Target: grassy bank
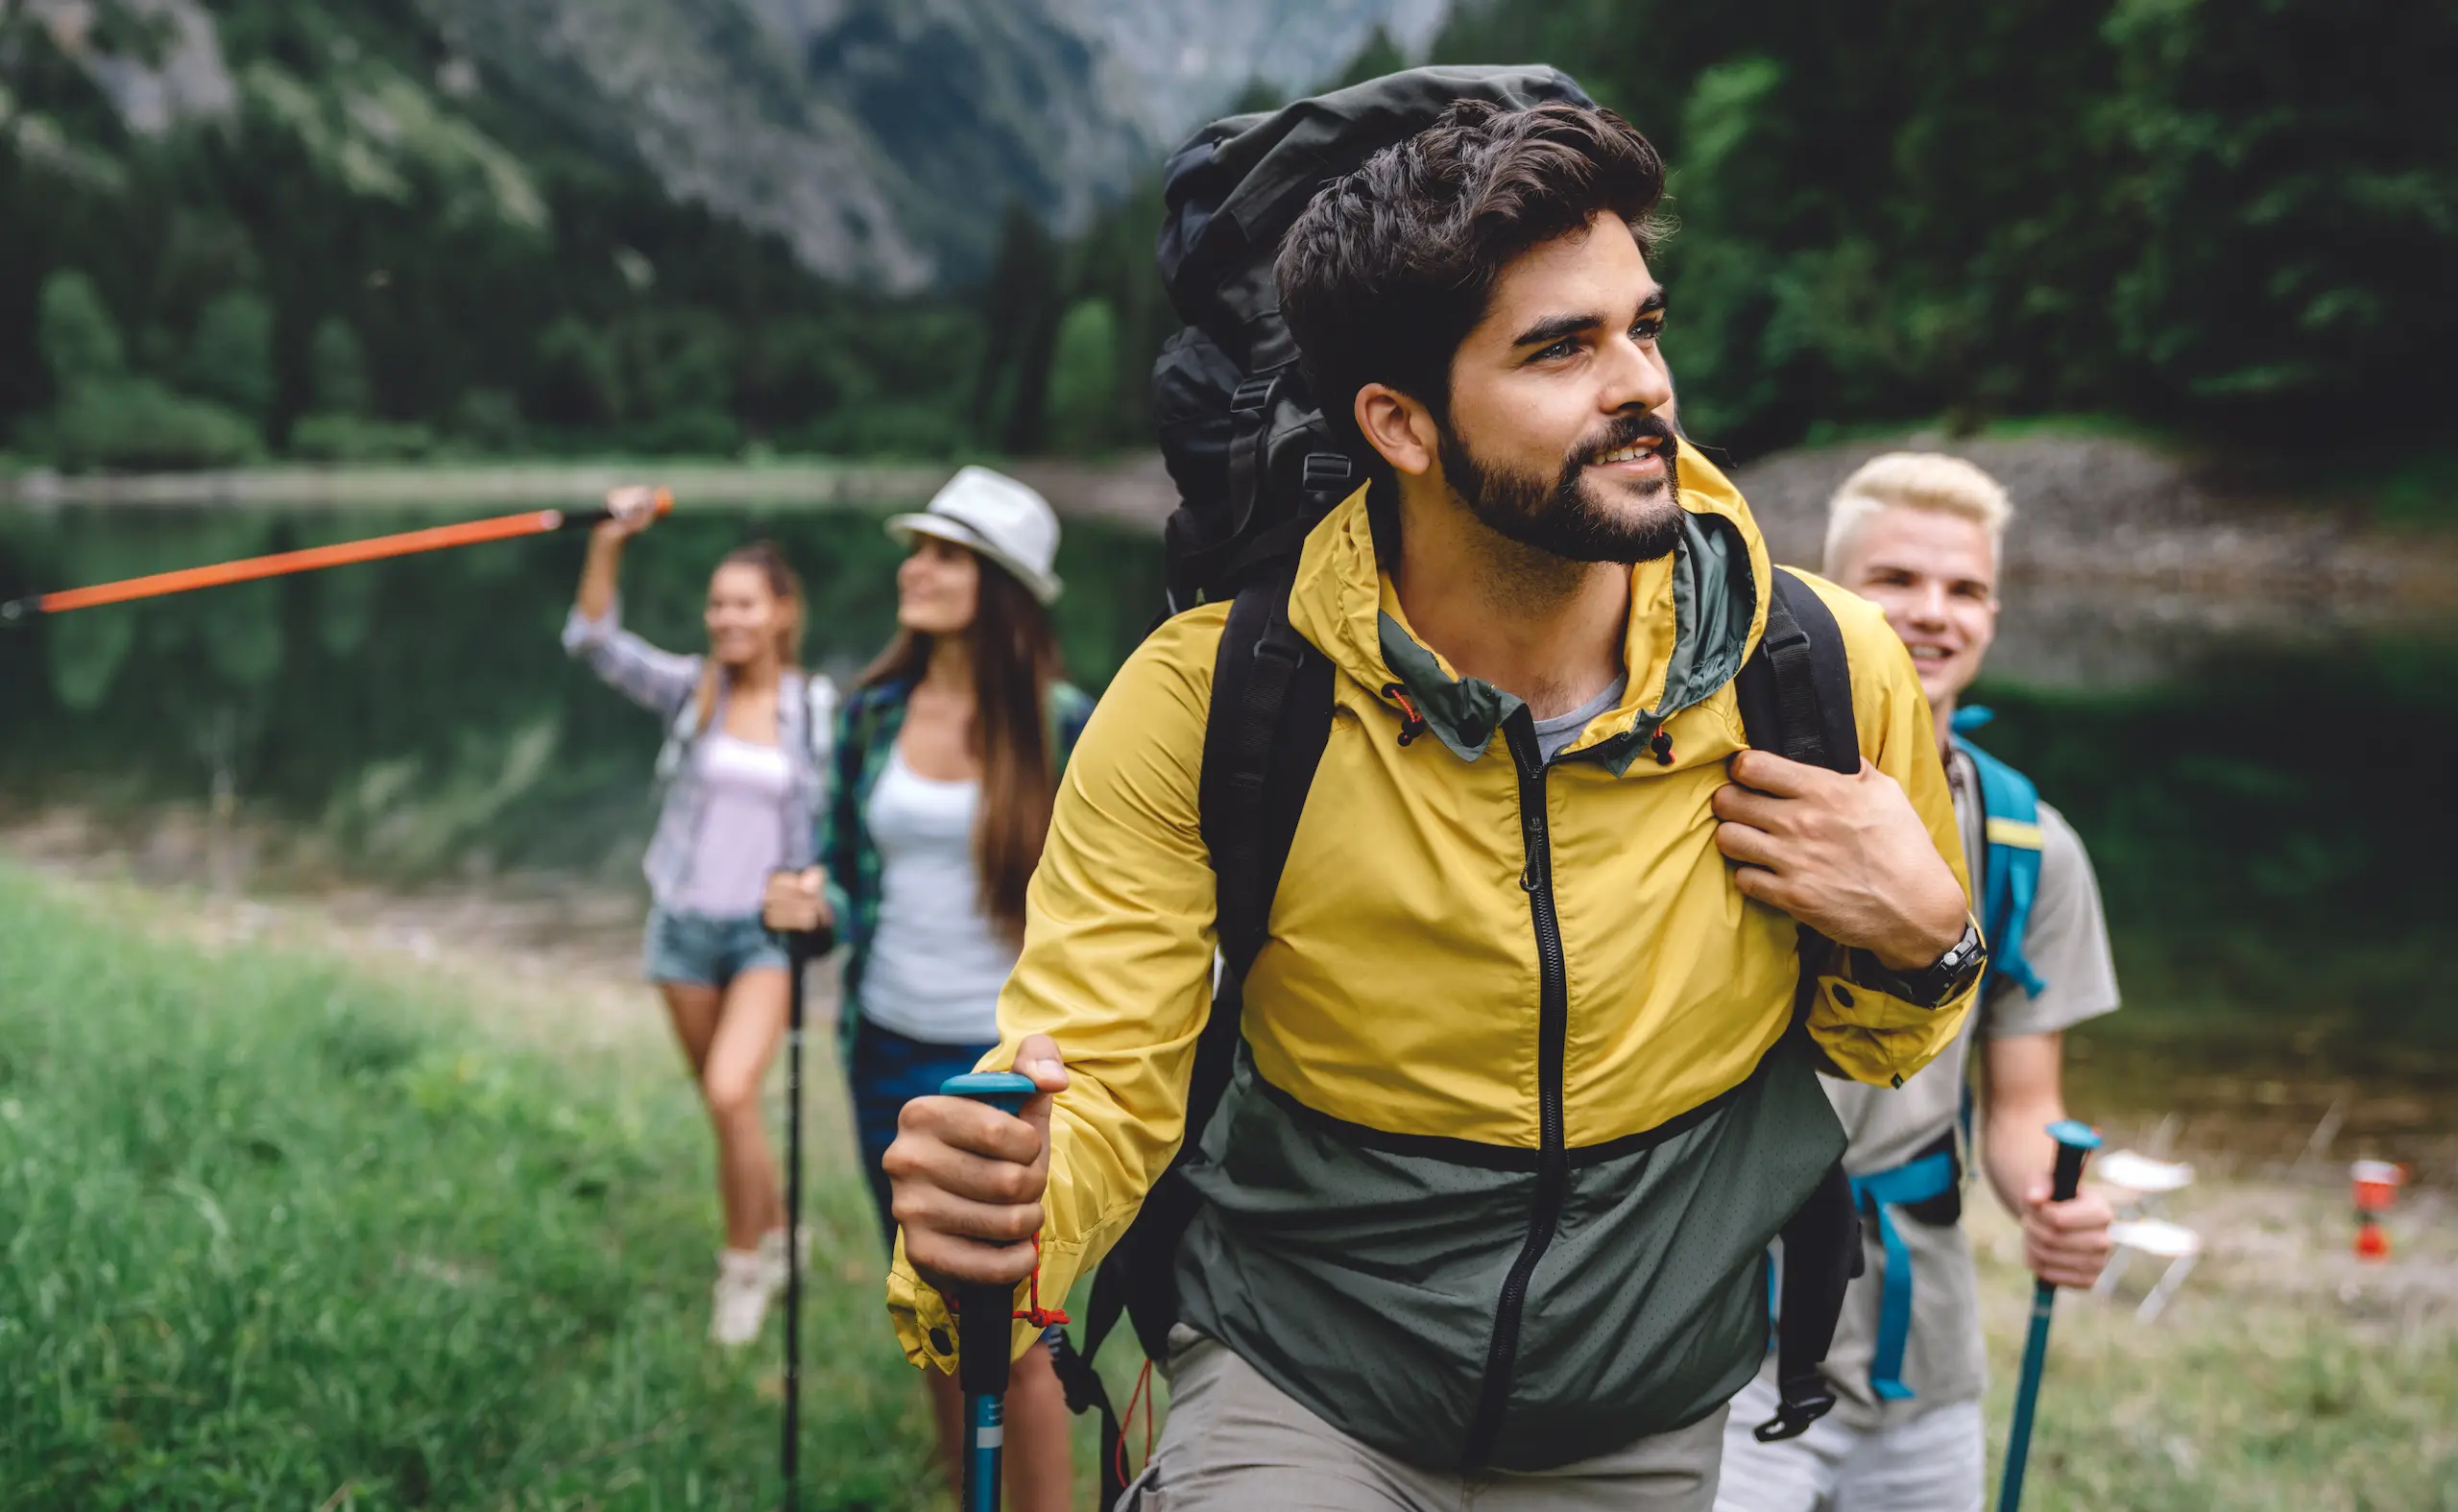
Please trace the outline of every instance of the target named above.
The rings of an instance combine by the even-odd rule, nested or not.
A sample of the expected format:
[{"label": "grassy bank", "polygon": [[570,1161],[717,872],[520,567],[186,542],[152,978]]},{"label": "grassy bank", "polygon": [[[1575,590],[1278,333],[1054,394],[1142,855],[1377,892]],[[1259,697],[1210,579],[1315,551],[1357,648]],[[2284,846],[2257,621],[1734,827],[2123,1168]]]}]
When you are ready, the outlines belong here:
[{"label": "grassy bank", "polygon": [[[2119,1302],[2068,1294],[2059,1302],[2023,1503],[2033,1512],[2458,1512],[2458,1212],[2445,1196],[2413,1194],[2389,1220],[2396,1255],[2387,1264],[2356,1261],[2348,1251],[2352,1230],[2343,1183],[2318,1180],[2310,1186],[2221,1183],[2186,1190],[2169,1212],[2203,1235],[2207,1253],[2164,1314],[2143,1325],[2132,1306],[2157,1275],[2159,1261],[2142,1260],[2126,1273]],[[2031,1285],[2019,1267],[2019,1235],[1988,1197],[1966,1203],[1981,1261],[1981,1292],[1993,1382],[1988,1406],[1992,1500],[2028,1318]]]},{"label": "grassy bank", "polygon": [[[0,867],[0,1508],[650,1508],[774,1506],[776,1331],[747,1357],[701,1342],[713,1213],[698,1116],[644,1003],[631,1035],[585,1020],[621,982],[559,978],[571,1002],[485,985],[493,956],[463,939],[425,964],[307,930],[308,905],[283,905],[251,941],[179,897],[46,878]],[[2343,1188],[2319,1173],[2308,1182],[2205,1182],[2172,1204],[2212,1253],[2154,1326],[2086,1297],[2061,1303],[2026,1505],[2038,1512],[2458,1512],[2458,1207],[2444,1189],[2416,1191],[2392,1219],[2397,1258],[2378,1267],[2350,1260]],[[881,1332],[870,1220],[838,1161],[833,1109],[822,1105],[814,1164],[824,1232],[807,1326],[807,1508],[940,1508],[916,1391]],[[2009,1221],[1979,1194],[1970,1203],[1992,1360],[1991,1450],[2001,1449],[2029,1293]],[[1121,1402],[1132,1374],[1131,1340],[1107,1361]],[[1079,1434],[1079,1504],[1091,1504],[1090,1425]]]},{"label": "grassy bank", "polygon": [[[16,871],[0,869],[0,1507],[727,1507],[775,1504],[777,1332],[747,1355],[715,1352],[702,1341],[714,1217],[698,1113],[663,1057],[605,1049],[550,1058],[474,1026],[472,1010],[314,956],[208,951],[133,931]],[[923,1427],[904,1370],[881,1335],[870,1236],[858,1190],[823,1166],[818,1205],[845,1239],[822,1259],[807,1320],[806,1506],[891,1508],[922,1504]]]}]

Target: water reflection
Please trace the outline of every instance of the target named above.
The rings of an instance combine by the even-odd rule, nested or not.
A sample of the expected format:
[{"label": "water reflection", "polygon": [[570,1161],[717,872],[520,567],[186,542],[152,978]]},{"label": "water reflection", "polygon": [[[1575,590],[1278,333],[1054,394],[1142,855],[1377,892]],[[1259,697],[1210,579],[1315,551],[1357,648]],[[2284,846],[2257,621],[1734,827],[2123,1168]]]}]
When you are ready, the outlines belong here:
[{"label": "water reflection", "polygon": [[[471,547],[60,615],[0,636],[0,780],[16,804],[66,797],[119,805],[162,800],[240,803],[301,827],[331,852],[398,876],[544,865],[594,871],[639,845],[643,781],[659,731],[565,660],[555,638],[578,571],[583,541],[575,535]],[[625,565],[626,618],[661,644],[696,648],[707,571],[724,551],[754,535],[776,539],[804,574],[814,608],[806,655],[840,675],[863,665],[891,631],[897,548],[866,514],[678,515],[635,546]],[[433,524],[435,514],[392,509],[215,511],[69,508],[48,516],[0,515],[0,596]],[[1071,525],[1058,565],[1072,588],[1056,614],[1063,652],[1076,679],[1098,688],[1143,633],[1160,600],[1157,542],[1113,524]]]},{"label": "water reflection", "polygon": [[[2112,924],[2130,1011],[2089,1031],[2078,1086],[2130,1107],[2205,1109],[2214,1131],[2270,1120],[2247,1147],[2292,1148],[2344,1085],[2361,1090],[2350,1135],[2417,1143],[2422,1130],[2458,1128],[2446,1074],[2458,1053],[2443,944],[2458,903],[2458,815],[2444,780],[2458,731],[2458,637],[2446,627],[2358,618],[2307,602],[2261,603],[2016,582],[1985,697],[2002,710],[1987,743],[2035,776],[2091,845]],[[659,732],[561,656],[556,637],[582,554],[578,536],[490,545],[64,615],[0,636],[0,804],[21,814],[58,799],[139,816],[175,804],[245,819],[328,870],[400,881],[544,869],[630,888],[649,818],[645,780]],[[897,550],[868,515],[777,511],[677,516],[634,547],[624,568],[627,618],[663,644],[696,646],[706,572],[724,551],[755,533],[777,539],[807,578],[813,661],[851,673],[888,636]],[[71,507],[47,516],[0,515],[0,596],[413,527],[438,516],[403,510],[193,511]],[[1145,631],[1160,599],[1158,540],[1145,529],[1071,522],[1058,568],[1071,587],[1055,616],[1076,680],[1097,689]],[[2458,1154],[2409,1148],[2430,1169],[2458,1170]]]}]

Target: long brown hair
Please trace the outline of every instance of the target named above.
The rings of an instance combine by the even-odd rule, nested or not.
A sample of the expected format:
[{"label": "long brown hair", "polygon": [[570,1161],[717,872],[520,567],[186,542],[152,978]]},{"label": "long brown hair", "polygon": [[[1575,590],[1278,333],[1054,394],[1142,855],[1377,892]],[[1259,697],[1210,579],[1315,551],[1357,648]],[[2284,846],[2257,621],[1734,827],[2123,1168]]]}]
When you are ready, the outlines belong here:
[{"label": "long brown hair", "polygon": [[[978,570],[976,611],[967,634],[974,672],[976,709],[970,739],[982,772],[982,800],[974,832],[974,856],[988,919],[1010,942],[1023,938],[1027,885],[1042,853],[1054,802],[1056,771],[1048,711],[1051,689],[1064,672],[1048,611],[1012,573],[975,552]],[[861,686],[918,681],[929,663],[932,636],[902,629],[860,678]]]},{"label": "long brown hair", "polygon": [[[751,542],[729,552],[711,571],[711,578],[728,565],[749,565],[760,571],[778,606],[777,651],[782,668],[798,670],[805,617],[803,590],[799,577],[774,543],[763,540]],[[706,657],[696,696],[696,728],[706,732],[713,716],[719,684],[726,672],[713,656]]]}]

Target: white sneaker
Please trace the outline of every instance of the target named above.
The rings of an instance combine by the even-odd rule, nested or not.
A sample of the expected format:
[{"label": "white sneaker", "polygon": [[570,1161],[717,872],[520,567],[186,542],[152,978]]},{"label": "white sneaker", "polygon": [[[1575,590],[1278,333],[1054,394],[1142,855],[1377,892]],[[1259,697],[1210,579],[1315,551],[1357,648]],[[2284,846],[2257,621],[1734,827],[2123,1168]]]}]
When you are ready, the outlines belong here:
[{"label": "white sneaker", "polygon": [[[775,1290],[781,1293],[786,1283],[786,1259],[784,1245],[784,1229],[768,1230],[761,1237],[758,1252],[763,1263],[768,1266]],[[810,1267],[811,1231],[807,1223],[798,1230],[796,1249],[801,1269],[807,1275]]]},{"label": "white sneaker", "polygon": [[768,1304],[782,1284],[782,1253],[774,1273],[764,1250],[719,1252],[719,1273],[712,1288],[713,1306],[710,1331],[711,1341],[723,1346],[739,1348],[759,1338]]}]

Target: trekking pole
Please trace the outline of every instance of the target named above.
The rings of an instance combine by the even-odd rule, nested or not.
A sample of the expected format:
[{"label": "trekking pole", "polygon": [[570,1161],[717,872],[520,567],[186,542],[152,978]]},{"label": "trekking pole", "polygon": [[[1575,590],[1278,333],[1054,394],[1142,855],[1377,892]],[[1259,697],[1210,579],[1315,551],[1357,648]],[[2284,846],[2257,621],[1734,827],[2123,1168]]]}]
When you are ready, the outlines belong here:
[{"label": "trekking pole", "polygon": [[[1009,1381],[1014,1301],[1013,1286],[991,1284],[962,1286],[958,1296],[958,1372],[963,1397],[965,1429],[961,1512],[999,1512],[1001,1503],[1003,1399]],[[949,1078],[939,1089],[941,1095],[971,1097],[1014,1116],[1039,1091],[1030,1077],[1012,1071],[969,1073]]]},{"label": "trekking pole", "polygon": [[[2037,1396],[2041,1382],[2056,1288],[2048,1280],[2036,1281],[2019,1385],[2015,1402],[1997,1512],[2018,1512]],[[2059,1145],[2053,1179],[2052,1201],[2062,1203],[2076,1196],[2085,1158],[2103,1142],[2096,1130],[2076,1120],[2064,1118],[2046,1130]]]},{"label": "trekking pole", "polygon": [[783,931],[789,965],[789,1018],[787,1037],[787,1075],[786,1266],[783,1433],[781,1462],[783,1512],[798,1512],[798,1477],[800,1326],[802,1280],[803,1115],[802,1076],[806,1010],[805,975],[810,962],[827,954],[833,945],[832,932],[824,926],[811,931]]},{"label": "trekking pole", "polygon": [[[579,511],[533,511],[164,572],[0,602],[0,626],[13,626],[42,615],[443,549],[591,527],[611,517],[611,510],[598,508]],[[656,515],[667,515],[673,503],[671,492],[661,488],[655,494]]]}]

